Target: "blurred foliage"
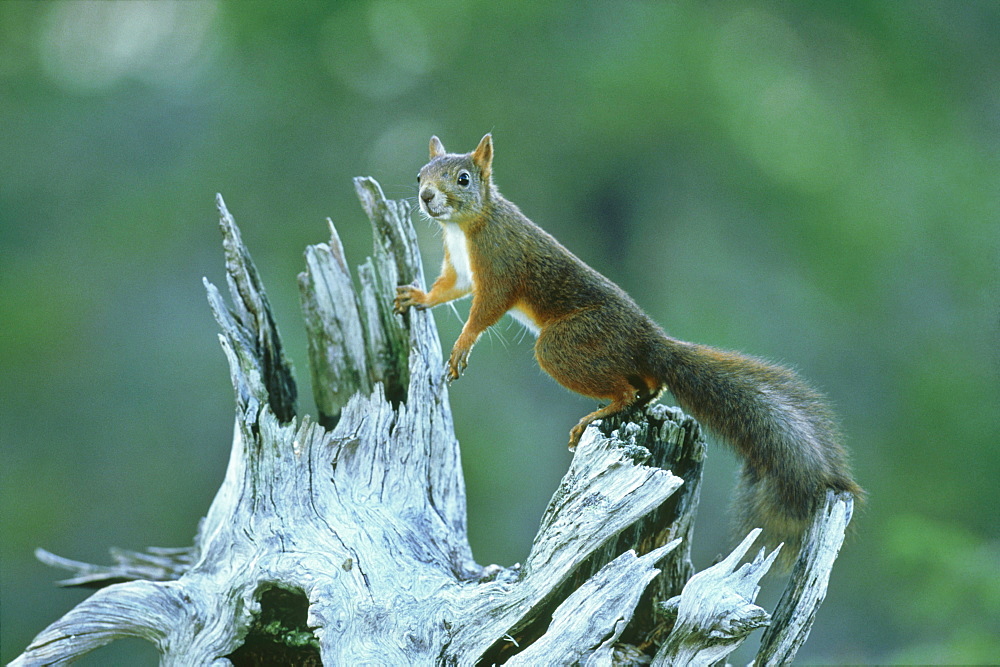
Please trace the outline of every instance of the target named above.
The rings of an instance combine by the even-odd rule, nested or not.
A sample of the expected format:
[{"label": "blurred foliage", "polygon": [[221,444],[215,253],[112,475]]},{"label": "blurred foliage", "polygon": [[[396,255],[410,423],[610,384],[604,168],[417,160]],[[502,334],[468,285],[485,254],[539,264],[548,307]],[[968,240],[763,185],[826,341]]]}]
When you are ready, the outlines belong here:
[{"label": "blurred foliage", "polygon": [[[1000,82],[1000,7],[994,2],[488,2],[472,0],[267,3],[183,2],[0,2],[0,321],[3,327],[0,447],[1,660],[5,662],[84,594],[52,590],[53,573],[31,559],[37,545],[80,560],[104,561],[106,546],[187,545],[223,476],[230,441],[231,389],[199,278],[224,282],[212,195],[223,193],[265,280],[302,389],[301,412],[312,412],[295,279],[304,245],[323,241],[330,215],[356,264],[370,251],[370,232],[352,193],[351,176],[372,174],[392,197],[410,197],[432,133],[454,151],[470,150],[487,130],[495,133],[497,179],[504,193],[580,256],[626,288],[674,335],[793,363],[837,403],[870,502],[859,516],[802,659],[832,662],[997,662],[999,537],[994,497],[1000,471],[998,377]],[[558,388],[538,370],[518,328],[504,323],[478,346],[468,375],[451,390],[468,483],[471,539],[480,562],[523,561],[544,505],[567,464],[565,432],[592,405]],[[701,567],[733,544],[725,529],[732,457],[712,448],[695,551]],[[429,226],[418,220],[428,272],[440,262],[441,245]],[[461,319],[442,308],[438,316],[446,346],[456,337]]]},{"label": "blurred foliage", "polygon": [[997,659],[996,629],[1000,627],[1000,548],[997,542],[987,543],[960,525],[943,524],[918,515],[905,515],[888,521],[886,547],[895,564],[902,586],[888,603],[895,610],[896,622],[923,628],[924,637],[913,646],[903,647],[896,652],[895,661],[906,663],[991,664]]}]

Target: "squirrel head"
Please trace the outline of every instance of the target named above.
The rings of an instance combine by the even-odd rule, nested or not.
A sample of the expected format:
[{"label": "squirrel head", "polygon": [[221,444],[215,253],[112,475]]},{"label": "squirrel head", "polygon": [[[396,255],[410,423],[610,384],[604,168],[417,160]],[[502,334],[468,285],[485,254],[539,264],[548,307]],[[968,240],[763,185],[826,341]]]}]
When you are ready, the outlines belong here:
[{"label": "squirrel head", "polygon": [[481,216],[492,194],[491,168],[493,155],[492,134],[486,134],[473,152],[466,154],[448,154],[441,141],[434,135],[430,141],[430,160],[418,173],[418,204],[425,215],[441,222],[460,222]]}]

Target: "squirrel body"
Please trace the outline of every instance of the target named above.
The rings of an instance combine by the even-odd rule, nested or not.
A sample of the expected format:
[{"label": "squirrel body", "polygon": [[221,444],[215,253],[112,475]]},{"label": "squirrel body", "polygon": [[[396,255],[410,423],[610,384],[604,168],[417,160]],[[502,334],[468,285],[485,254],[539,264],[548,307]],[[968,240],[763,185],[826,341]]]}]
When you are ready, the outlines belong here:
[{"label": "squirrel body", "polygon": [[440,275],[427,293],[414,286],[398,286],[395,307],[401,314],[411,307],[428,308],[472,294],[471,312],[451,352],[447,371],[450,380],[458,379],[466,368],[471,350],[482,333],[508,312],[536,335],[535,355],[540,367],[566,388],[609,404],[583,417],[570,432],[569,448],[574,450],[582,434],[593,421],[648,404],[668,388],[682,408],[735,449],[744,462],[736,502],[742,529],[764,528],[763,540],[773,546],[784,540],[783,562],[794,557],[817,500],[827,488],[863,493],[853,481],[835,421],[822,396],[787,369],[756,358],[670,338],[621,288],[579,259],[500,194],[492,180],[493,143],[488,133],[471,154],[448,154],[436,136],[430,142],[430,159],[418,176],[420,209],[443,226],[445,254]]}]

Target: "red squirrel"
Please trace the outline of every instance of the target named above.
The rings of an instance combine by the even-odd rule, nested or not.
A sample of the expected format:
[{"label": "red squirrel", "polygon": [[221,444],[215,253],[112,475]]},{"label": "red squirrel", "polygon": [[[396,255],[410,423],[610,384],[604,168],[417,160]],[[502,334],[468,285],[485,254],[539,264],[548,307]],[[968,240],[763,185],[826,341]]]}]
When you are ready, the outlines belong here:
[{"label": "red squirrel", "polygon": [[790,370],[752,357],[671,338],[618,286],[579,259],[500,194],[492,179],[493,141],[488,133],[471,154],[449,154],[436,136],[430,139],[430,160],[418,174],[420,210],[443,227],[445,254],[441,272],[428,293],[414,286],[398,286],[394,309],[401,314],[411,307],[425,309],[472,294],[470,313],[452,350],[446,371],[451,382],[459,378],[467,366],[470,352],[481,334],[508,312],[536,335],[535,355],[540,367],[566,388],[609,404],[583,417],[570,431],[569,447],[572,451],[591,422],[648,404],[669,389],[682,408],[737,451],[743,463],[736,504],[742,530],[763,527],[765,544],[785,543],[783,562],[794,558],[817,501],[828,488],[861,496],[862,490],[853,480],[835,420],[823,397]]}]

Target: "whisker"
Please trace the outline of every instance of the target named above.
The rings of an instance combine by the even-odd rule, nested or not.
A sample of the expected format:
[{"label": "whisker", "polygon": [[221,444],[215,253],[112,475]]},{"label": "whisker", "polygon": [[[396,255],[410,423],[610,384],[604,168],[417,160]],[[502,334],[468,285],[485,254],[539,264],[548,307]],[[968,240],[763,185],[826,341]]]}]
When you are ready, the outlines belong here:
[{"label": "whisker", "polygon": [[516,342],[520,344],[524,341],[528,334],[528,328],[522,325],[521,324],[520,329],[519,336]]},{"label": "whisker", "polygon": [[486,330],[490,334],[491,342],[492,344],[494,335],[500,343],[504,349],[508,349],[508,345],[503,333],[499,328],[494,326],[495,327],[490,327]]}]

